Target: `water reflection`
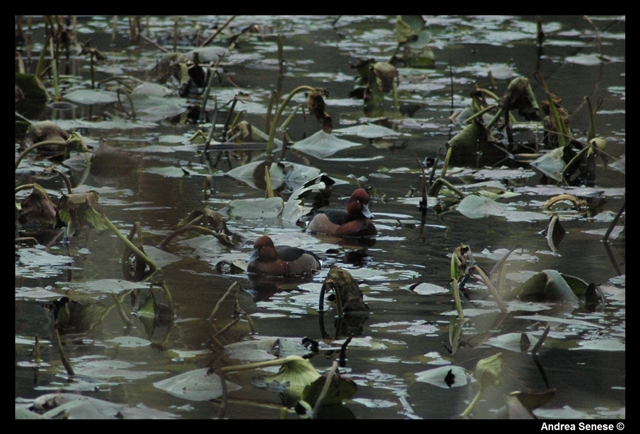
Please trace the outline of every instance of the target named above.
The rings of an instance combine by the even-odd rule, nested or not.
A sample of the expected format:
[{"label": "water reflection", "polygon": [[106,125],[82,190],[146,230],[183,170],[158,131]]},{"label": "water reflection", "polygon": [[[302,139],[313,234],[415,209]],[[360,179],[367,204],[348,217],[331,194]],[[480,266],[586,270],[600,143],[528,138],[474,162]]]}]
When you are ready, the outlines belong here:
[{"label": "water reflection", "polygon": [[[304,336],[331,347],[311,359],[317,371],[326,372],[347,338],[345,374],[357,382],[358,394],[340,408],[345,418],[457,418],[474,396],[472,380],[463,387],[439,387],[422,381],[422,372],[444,364],[456,373],[456,382],[473,377],[477,360],[503,352],[503,380],[477,405],[475,417],[495,417],[510,392],[528,389],[543,393],[555,388],[555,397],[533,413],[539,417],[568,417],[560,409],[572,409],[583,418],[624,417],[625,360],[624,276],[624,240],[599,241],[611,222],[594,218],[623,208],[624,176],[595,160],[595,190],[571,191],[589,202],[586,213],[559,213],[565,237],[552,248],[541,234],[548,221],[507,221],[501,215],[471,219],[457,212],[458,197],[451,195],[421,208],[406,198],[408,187],[422,184],[421,160],[437,157],[450,137],[449,111],[464,108],[475,82],[502,92],[506,86],[496,74],[492,82],[486,77],[491,65],[508,65],[516,74],[531,77],[534,63],[570,110],[573,133],[582,140],[590,124],[581,103],[597,84],[604,96],[604,111],[598,113],[598,134],[608,138],[608,151],[614,158],[624,154],[624,38],[612,17],[598,17],[598,25],[612,25],[601,48],[612,61],[592,66],[564,61],[567,57],[594,49],[585,39],[569,35],[568,28],[591,36],[589,24],[575,17],[542,18],[546,36],[545,57],[535,59],[533,20],[515,17],[498,22],[490,17],[428,17],[436,44],[434,67],[423,69],[399,65],[399,118],[390,95],[376,108],[348,96],[354,86],[353,58],[389,59],[397,44],[392,17],[343,17],[335,28],[328,17],[278,18],[269,23],[285,34],[286,73],[275,68],[255,69],[276,58],[275,34],[242,40],[233,52],[237,60],[224,66],[224,74],[253,96],[252,102],[237,101],[238,114],[263,130],[267,102],[275,83],[282,93],[301,85],[332,87],[326,108],[336,127],[375,122],[410,135],[400,143],[362,143],[323,159],[286,150],[287,163],[305,164],[332,179],[333,197],[348,197],[359,181],[376,189],[375,214],[393,216],[378,225],[379,236],[365,241],[311,236],[290,220],[235,215],[224,210],[233,199],[263,199],[266,182],[257,139],[205,153],[186,140],[195,134],[196,109],[170,120],[113,122],[108,127],[95,115],[118,116],[121,112],[108,106],[57,112],[50,117],[69,129],[82,125],[82,134],[98,144],[102,141],[117,150],[101,149],[91,166],[78,170],[67,160],[72,187],[100,191],[100,205],[124,235],[135,222],[140,222],[146,246],[159,246],[192,210],[216,209],[233,233],[252,240],[263,234],[291,237],[323,257],[326,263],[319,275],[299,281],[250,278],[243,273],[227,275],[218,263],[247,260],[251,243],[216,244],[214,249],[191,247],[200,234],[182,234],[169,248],[177,258],[153,275],[133,276],[168,285],[170,299],[159,287],[131,290],[118,305],[111,295],[67,287],[58,274],[38,274],[39,267],[48,270],[61,265],[40,265],[21,248],[16,248],[16,359],[30,361],[32,344],[22,341],[37,334],[43,342],[53,343],[52,320],[40,304],[67,297],[71,306],[84,302],[78,296],[87,291],[94,300],[84,306],[110,306],[62,336],[72,364],[107,355],[109,363],[128,362],[154,379],[113,374],[97,386],[81,383],[85,393],[119,402],[166,410],[185,418],[211,417],[213,403],[183,401],[153,387],[151,383],[197,367],[230,365],[224,345],[271,336],[302,340]],[[449,257],[460,242],[472,246],[478,265],[489,271],[495,263],[491,252],[522,246],[527,252],[510,258],[500,279],[514,286],[546,268],[568,274],[601,287],[607,302],[585,310],[541,300],[508,303],[509,314],[501,313],[482,285],[468,281],[469,302],[463,303],[464,321],[457,319],[449,291]],[[122,244],[111,235],[99,234],[88,225],[62,249],[59,230],[38,242],[56,256],[68,255],[72,262],[63,266],[68,283],[123,279]],[[46,390],[79,391],[79,382],[60,383],[62,372],[54,346],[42,345],[42,358],[50,365],[37,368],[37,389],[32,368],[16,367],[16,397],[32,399]],[[340,316],[335,303],[321,298],[322,286],[334,264],[354,274],[368,312]],[[244,378],[243,390],[230,393],[226,415],[231,418],[279,417],[279,396],[254,389],[250,378]],[[551,193],[539,173],[517,179],[501,179],[519,169],[505,168],[498,177],[516,197],[503,200],[509,208],[538,212]],[[502,149],[475,147],[469,160],[460,159],[450,178],[456,186],[478,182],[476,169],[506,157]],[[131,74],[146,78],[159,53],[142,45],[134,50],[118,35],[114,66],[130,65]],[[320,125],[295,114],[286,132],[294,142],[313,135]],[[105,17],[86,18],[82,25],[95,36],[92,43],[110,46]],[[213,87],[220,106],[239,91],[224,78]],[[302,183],[287,183],[285,167],[282,182],[271,186],[285,202]],[[223,174],[246,162],[256,162],[258,169],[243,179]],[[327,197],[300,196],[304,207],[327,206]],[[65,191],[59,178],[38,179],[50,191]],[[134,348],[123,345],[122,337],[135,337],[153,344]],[[522,143],[543,138],[540,130],[524,129]],[[174,26],[167,17],[149,18],[163,32]],[[17,173],[22,185],[34,174],[37,164]],[[245,289],[221,301],[235,281]],[[203,18],[184,17],[183,31]],[[445,290],[428,292],[416,285],[423,282]],[[536,358],[529,354],[547,332]],[[543,89],[534,83],[536,98],[545,99]],[[151,315],[140,314],[147,303],[154,309]],[[225,116],[219,111],[216,131]],[[504,164],[527,165],[514,159]],[[199,101],[181,100],[186,106]]]}]

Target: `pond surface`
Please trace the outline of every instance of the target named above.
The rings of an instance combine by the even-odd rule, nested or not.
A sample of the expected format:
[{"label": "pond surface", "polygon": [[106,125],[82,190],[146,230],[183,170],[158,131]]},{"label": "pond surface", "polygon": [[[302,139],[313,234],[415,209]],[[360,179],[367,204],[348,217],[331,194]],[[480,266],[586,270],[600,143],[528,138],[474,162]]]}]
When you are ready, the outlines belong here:
[{"label": "pond surface", "polygon": [[[301,345],[304,337],[320,342],[320,349],[309,361],[320,374],[327,374],[347,335],[352,335],[340,373],[354,381],[358,390],[326,416],[369,419],[459,418],[478,391],[476,364],[501,352],[500,383],[487,387],[469,417],[479,419],[501,417],[511,391],[555,392],[554,398],[532,411],[540,419],[625,419],[625,262],[624,213],[606,244],[601,240],[625,201],[625,85],[625,17],[542,16],[545,39],[538,57],[535,16],[424,17],[429,43],[397,50],[396,16],[236,17],[218,35],[212,44],[229,48],[231,35],[241,35],[218,65],[206,108],[210,120],[217,100],[215,144],[219,142],[231,100],[242,92],[234,110],[253,126],[268,133],[266,115],[272,92],[280,90],[280,101],[300,85],[328,89],[325,111],[331,117],[335,135],[355,145],[323,157],[288,148],[284,161],[317,170],[335,181],[329,203],[344,207],[358,184],[370,192],[378,235],[370,248],[338,244],[336,239],[308,234],[296,219],[229,210],[230,201],[266,197],[251,177],[243,180],[226,175],[231,169],[264,158],[264,152],[246,145],[233,152],[203,149],[202,140],[188,141],[199,130],[207,136],[211,123],[196,124],[186,113],[202,104],[201,88],[181,97],[179,80],[168,78],[158,100],[128,97],[138,109],[134,120],[127,102],[99,103],[73,93],[91,88],[91,61],[74,48],[68,59],[61,55],[59,92],[73,109],[46,109],[34,120],[51,120],[67,131],[78,130],[90,147],[109,146],[120,152],[99,152],[87,171],[81,154],[63,162],[29,153],[16,171],[16,186],[36,182],[44,187],[55,204],[66,189],[61,177],[43,172],[52,163],[70,179],[74,193],[98,191],[100,209],[125,236],[139,221],[146,251],[160,266],[158,273],[135,283],[122,268],[123,243],[109,230],[99,231],[87,224],[65,245],[61,231],[32,243],[16,243],[15,290],[16,408],[31,408],[34,399],[52,393],[78,394],[118,405],[119,417],[214,418],[221,416],[220,399],[184,399],[158,387],[160,381],[203,368],[219,368],[254,361],[222,347],[238,342],[280,338],[281,355],[311,353]],[[585,97],[603,102],[596,115],[596,136],[606,139],[607,165],[596,157],[595,176],[587,184],[568,187],[515,158],[491,159],[479,153],[451,162],[445,178],[459,188],[483,181],[500,181],[511,194],[497,200],[509,213],[481,216],[459,211],[460,199],[444,186],[423,214],[419,207],[423,179],[422,162],[433,158],[443,162],[447,142],[463,128],[448,118],[466,108],[476,84],[501,97],[514,77],[527,77],[538,102],[546,100],[544,89],[534,78],[536,68],[569,113],[573,137],[586,144],[590,119]],[[97,86],[113,95],[118,84],[111,77],[131,77],[149,83],[160,83],[155,65],[164,53],[155,44],[174,52],[174,17],[141,17],[141,34],[132,38],[129,17],[79,16],[74,38],[107,56],[93,65]],[[464,322],[459,321],[450,288],[451,255],[460,244],[468,245],[477,264],[488,273],[510,250],[502,282],[509,289],[548,269],[598,285],[605,300],[594,309],[546,300],[506,302],[508,313],[503,315],[482,280],[470,279],[463,304]],[[323,270],[307,282],[281,280],[266,290],[256,286],[244,272],[229,273],[227,263],[247,261],[255,239],[266,233],[277,243],[304,247],[323,258]],[[230,419],[281,418],[282,398],[255,379],[275,371],[260,370],[226,374],[227,381],[242,387],[229,391],[223,416]],[[347,270],[358,283],[371,313],[337,331],[334,305],[326,300],[324,316],[319,313],[320,290],[332,264]],[[380,104],[368,105],[352,92],[363,88],[354,65],[367,58],[386,63],[396,54],[397,106],[390,92]],[[191,213],[208,207],[223,215],[229,230],[245,239],[231,248],[212,236],[189,231],[170,240],[164,254],[157,246]],[[179,16],[175,52],[188,53],[227,21],[228,17]],[[22,17],[25,41],[18,46],[26,72],[33,74],[45,43],[43,19]],[[71,327],[61,328],[61,342],[76,375],[67,374],[57,348],[51,304],[65,295],[73,300],[76,318]],[[288,142],[297,142],[322,130],[322,124],[299,109],[288,126]],[[515,141],[542,144],[544,129],[541,122],[527,122],[515,112]],[[133,314],[151,291],[157,303],[174,306],[169,319]],[[392,129],[386,140],[339,133],[339,129],[370,123]],[[555,212],[566,233],[553,248],[542,233]],[[251,319],[237,314],[235,294],[223,299],[211,320],[210,314],[234,282],[255,294],[244,293],[238,303]],[[563,193],[576,196],[587,205],[542,208],[549,199]],[[284,186],[274,177],[272,188],[286,201],[301,181],[288,177]],[[285,109],[280,123],[307,99],[301,91]],[[278,64],[278,35],[282,35],[283,71]],[[42,81],[52,97],[56,92],[49,74]],[[530,351],[537,339],[545,339],[534,357]],[[449,369],[456,376],[453,385],[443,381]],[[31,192],[24,189],[15,195],[18,204]],[[33,352],[35,335],[39,339],[40,361]],[[87,413],[68,411],[70,417],[92,417]],[[16,157],[25,139],[16,137]],[[266,142],[255,135],[243,142]],[[531,415],[512,409],[511,417]],[[253,356],[274,357],[255,350]],[[286,417],[298,417],[290,407]]]}]

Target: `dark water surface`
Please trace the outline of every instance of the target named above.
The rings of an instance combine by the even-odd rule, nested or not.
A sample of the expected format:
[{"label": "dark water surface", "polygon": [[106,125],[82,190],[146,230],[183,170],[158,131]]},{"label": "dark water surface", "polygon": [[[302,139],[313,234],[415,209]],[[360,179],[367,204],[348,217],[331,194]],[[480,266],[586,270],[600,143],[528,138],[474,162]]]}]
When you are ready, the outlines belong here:
[{"label": "dark water surface", "polygon": [[[391,96],[371,112],[349,93],[358,85],[352,63],[369,58],[387,62],[396,49],[395,16],[325,17],[237,17],[229,28],[236,32],[255,22],[261,32],[242,35],[211,90],[221,106],[242,90],[253,100],[237,106],[255,126],[264,131],[266,106],[278,79],[276,34],[282,34],[286,69],[281,84],[283,96],[299,85],[328,88],[327,109],[336,129],[371,121],[406,134],[393,149],[377,147],[364,137],[340,136],[363,145],[321,159],[288,150],[286,160],[318,168],[337,181],[330,202],[343,206],[357,184],[371,188],[379,236],[365,257],[353,255],[353,249],[307,234],[293,222],[274,218],[227,217],[228,229],[247,237],[241,248],[231,249],[194,232],[174,239],[168,249],[178,260],[164,267],[149,280],[167,285],[176,308],[174,322],[150,327],[132,315],[133,327],[125,326],[111,294],[72,284],[125,278],[121,265],[122,244],[109,230],[99,233],[87,226],[64,247],[60,236],[46,251],[73,258],[67,266],[31,268],[16,260],[15,334],[16,338],[15,402],[27,402],[46,393],[70,392],[135,407],[141,405],[183,418],[218,417],[218,402],[183,400],[153,386],[155,382],[198,368],[238,364],[211,343],[211,337],[234,317],[232,296],[223,302],[214,322],[206,319],[233,281],[250,290],[246,274],[220,274],[214,266],[221,260],[248,259],[255,238],[268,233],[277,243],[301,245],[323,257],[326,266],[313,280],[270,295],[262,294],[250,313],[257,331],[254,336],[244,318],[218,341],[222,344],[267,337],[322,340],[318,310],[320,287],[332,263],[349,270],[360,285],[372,314],[355,332],[342,373],[357,382],[357,395],[346,401],[340,417],[375,418],[455,418],[463,412],[475,394],[474,386],[440,387],[424,381],[421,373],[441,366],[462,367],[474,381],[477,360],[503,352],[501,384],[488,389],[472,414],[474,418],[496,418],[510,391],[557,389],[554,399],[534,412],[541,419],[625,419],[625,235],[605,246],[601,236],[624,203],[625,175],[597,161],[595,186],[589,215],[567,211],[559,215],[566,234],[555,253],[541,234],[547,220],[509,221],[504,217],[468,218],[454,208],[429,207],[423,224],[417,198],[406,197],[411,188],[421,189],[420,161],[438,156],[438,150],[462,128],[448,120],[452,110],[462,111],[469,103],[474,84],[489,88],[488,70],[492,70],[500,97],[513,76],[528,77],[539,102],[545,100],[544,89],[532,78],[536,62],[550,89],[572,115],[570,124],[576,138],[586,142],[589,120],[584,96],[604,100],[597,116],[597,135],[606,139],[610,164],[625,153],[625,17],[542,17],[546,37],[542,57],[536,58],[536,17],[426,17],[435,64],[424,69],[398,64],[401,111],[416,110],[413,114],[395,116]],[[72,111],[47,111],[42,115],[69,130],[77,127],[92,146],[100,140],[133,156],[135,169],[118,171],[123,165],[90,171],[77,191],[99,190],[101,210],[126,235],[135,221],[143,228],[145,246],[157,246],[181,219],[204,206],[223,211],[231,199],[264,198],[264,191],[224,175],[234,158],[212,152],[210,162],[192,146],[179,149],[198,128],[195,124],[178,124],[165,119],[129,121],[118,127],[105,126],[112,107],[79,105]],[[469,245],[479,265],[489,271],[506,250],[522,247],[507,264],[510,285],[550,268],[601,286],[607,305],[591,313],[551,303],[511,306],[503,318],[483,284],[470,284],[471,301],[463,304],[466,319],[460,347],[450,354],[449,325],[455,310],[448,287],[451,252],[462,243]],[[112,16],[78,17],[77,39],[101,50],[108,58],[96,65],[98,80],[114,75],[128,75],[151,82],[157,77],[150,71],[162,53],[148,42],[131,40],[126,19],[122,16],[112,45]],[[83,303],[102,306],[84,330],[63,332],[64,348],[78,375],[70,380],[60,361],[53,333],[53,316],[43,305],[65,294]],[[225,418],[280,418],[278,394],[251,386],[252,373],[227,377],[244,388],[229,395]],[[519,195],[501,201],[520,211],[542,212],[542,205],[556,193],[542,190],[543,176],[530,167],[507,170],[497,179],[521,173],[522,178],[505,181]],[[529,353],[513,345],[507,349],[494,339],[513,333],[541,337],[549,316],[557,318],[538,354],[539,368]],[[90,87],[88,58],[74,54],[67,64],[62,92]],[[34,18],[32,39],[20,48],[32,74],[44,41],[42,18]],[[184,40],[195,32],[196,23],[206,37],[228,17],[181,17],[179,21]],[[172,50],[173,17],[150,17],[148,37]],[[55,198],[65,190],[60,178],[36,176],[35,169],[17,173],[16,185],[37,181]],[[320,123],[297,112],[288,130],[293,142],[318,132]],[[482,167],[472,165],[451,167],[448,177],[454,185],[485,180],[474,176]],[[32,339],[39,335],[43,362],[50,364],[36,370],[24,364],[32,360]],[[310,361],[321,374],[331,368],[331,358],[323,350]],[[525,140],[542,141],[542,126],[521,132]],[[323,316],[326,333],[335,337],[334,310]],[[212,195],[204,200],[204,174],[213,174]],[[133,309],[129,294],[121,302],[127,317]],[[201,102],[200,96],[182,97],[184,107]],[[83,173],[73,168],[67,172],[76,186]],[[176,81],[168,81],[169,96],[178,99]],[[186,52],[195,47],[184,41],[177,51]],[[452,196],[440,200],[442,207],[455,203]],[[126,338],[137,338],[138,345],[125,344]],[[156,285],[154,295],[166,301]],[[255,160],[261,152],[244,153]],[[192,172],[182,177],[177,167]],[[293,101],[305,102],[303,93]],[[53,95],[51,81],[44,84]]]}]

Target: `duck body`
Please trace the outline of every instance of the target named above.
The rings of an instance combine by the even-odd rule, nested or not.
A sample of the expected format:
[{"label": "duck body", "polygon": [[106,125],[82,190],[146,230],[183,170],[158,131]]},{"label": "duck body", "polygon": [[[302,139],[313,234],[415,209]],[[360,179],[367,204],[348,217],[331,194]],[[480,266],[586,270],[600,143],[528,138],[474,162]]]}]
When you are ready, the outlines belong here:
[{"label": "duck body", "polygon": [[358,188],[351,196],[346,209],[347,210],[327,207],[318,210],[309,224],[308,229],[309,233],[315,233],[341,237],[365,237],[377,235],[377,230],[371,219],[374,217],[368,207],[369,201],[369,196],[364,189]]},{"label": "duck body", "polygon": [[300,276],[310,274],[319,271],[321,267],[321,263],[319,259],[314,253],[300,248],[287,246],[274,246],[273,242],[269,236],[261,236],[254,242],[254,251],[249,259],[249,263],[247,267],[247,272],[254,275],[271,276]]}]

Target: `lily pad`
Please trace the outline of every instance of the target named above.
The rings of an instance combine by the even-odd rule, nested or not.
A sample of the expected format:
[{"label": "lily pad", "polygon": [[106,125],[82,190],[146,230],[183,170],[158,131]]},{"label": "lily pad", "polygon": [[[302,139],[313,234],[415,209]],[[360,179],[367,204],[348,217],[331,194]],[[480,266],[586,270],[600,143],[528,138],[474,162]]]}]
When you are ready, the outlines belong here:
[{"label": "lily pad", "polygon": [[344,149],[363,146],[357,143],[347,141],[336,137],[332,134],[328,134],[321,130],[311,136],[298,142],[291,146],[292,148],[321,159],[334,154]]},{"label": "lily pad", "polygon": [[231,53],[224,47],[211,46],[213,47],[209,47],[197,48],[185,54],[191,61],[196,61],[196,56],[198,62],[203,63],[214,63],[227,56]]},{"label": "lily pad", "polygon": [[609,351],[625,351],[625,343],[620,341],[616,339],[594,339],[596,340],[578,341],[579,347],[577,348],[569,348],[572,350],[586,350]]},{"label": "lily pad", "polygon": [[[141,404],[135,407],[129,407],[123,404],[117,404],[102,400],[78,394],[64,393],[56,393],[41,396],[35,400],[30,415],[21,410],[20,414],[20,418],[32,417],[38,417],[38,412],[42,412],[47,411],[39,417],[46,419],[151,419],[166,419],[179,417],[177,415],[149,408]],[[18,417],[18,406],[16,406],[16,417]]]},{"label": "lily pad", "polygon": [[578,326],[591,327],[595,328],[604,329],[605,327],[597,324],[591,323],[587,321],[574,319],[570,318],[561,318],[545,315],[534,314],[534,315],[515,316],[514,318],[524,319],[534,321],[544,321],[552,323],[557,323],[566,324],[574,326]]},{"label": "lily pad", "polygon": [[[527,351],[535,345],[538,339],[531,334],[525,333],[507,333],[502,335],[490,338],[485,342],[488,344],[500,348],[516,352],[522,352]],[[524,334],[527,338],[522,338]]]},{"label": "lily pad", "polygon": [[565,168],[566,164],[563,159],[564,151],[564,147],[559,147],[543,155],[530,163],[532,167],[534,167],[547,176],[557,181],[562,182],[562,170]]},{"label": "lily pad", "polygon": [[403,134],[393,130],[385,127],[373,124],[367,124],[363,125],[359,125],[337,129],[331,131],[335,134],[339,134],[354,135],[371,139],[375,138],[386,137],[393,137],[402,135]]},{"label": "lily pad", "polygon": [[595,66],[600,64],[603,62],[600,55],[580,55],[578,56],[568,56],[565,60],[566,62],[586,66]]},{"label": "lily pad", "polygon": [[241,360],[247,362],[255,362],[253,361],[276,359],[275,351],[281,357],[292,355],[302,356],[308,353],[308,349],[302,345],[301,339],[297,339],[273,337],[265,337],[249,341],[244,341],[226,345],[225,348],[231,358]]},{"label": "lily pad", "polygon": [[[162,390],[176,397],[192,401],[206,401],[219,398],[223,395],[222,387],[220,377],[216,373],[207,374],[208,368],[203,368],[186,372],[164,380],[153,383],[154,387]],[[226,385],[227,393],[241,389],[241,386],[226,380]]]},{"label": "lily pad", "polygon": [[122,336],[118,337],[105,341],[107,342],[111,342],[116,344],[120,347],[127,348],[138,348],[150,345],[152,343],[145,339],[140,338],[133,336]]},{"label": "lily pad", "polygon": [[148,284],[140,284],[124,280],[116,279],[103,279],[87,282],[82,282],[76,283],[62,282],[60,283],[63,287],[72,288],[77,292],[113,294],[117,294],[123,292],[141,288],[148,288]]},{"label": "lily pad", "polygon": [[227,172],[227,175],[233,178],[244,182],[254,188],[264,189],[266,184],[264,180],[265,176],[265,166],[269,166],[269,171],[272,189],[276,189],[285,184],[295,190],[301,185],[311,180],[320,174],[320,169],[315,168],[295,163],[287,162],[276,163],[269,161],[255,161],[238,167]]},{"label": "lily pad", "polygon": [[[461,387],[467,385],[467,376],[464,368],[457,366],[443,366],[440,367],[416,373],[416,381],[426,383],[428,383],[441,388],[448,389],[454,387]],[[452,378],[454,383],[450,382]],[[446,384],[448,380],[450,384]],[[454,377],[450,378],[452,374]]]},{"label": "lily pad", "polygon": [[448,294],[450,292],[449,289],[444,287],[440,285],[431,284],[426,282],[422,282],[411,289],[416,293],[422,295]]},{"label": "lily pad", "polygon": [[284,207],[284,201],[279,197],[273,197],[275,198],[259,199],[240,199],[232,201],[229,205],[229,215],[233,217],[239,217],[252,219],[257,218],[276,218],[280,215]]},{"label": "lily pad", "polygon": [[73,91],[65,95],[64,98],[74,103],[87,105],[102,104],[109,104],[118,101],[118,97],[115,92],[99,90],[91,90],[88,89],[82,90]]},{"label": "lily pad", "polygon": [[15,254],[20,258],[16,261],[15,274],[17,276],[35,278],[45,278],[55,276],[62,273],[66,265],[73,263],[73,258],[65,255],[55,255],[40,249],[32,248],[18,249]]},{"label": "lily pad", "polygon": [[[506,298],[511,298],[516,297],[521,301],[556,301],[574,303],[578,303],[578,297],[575,292],[581,291],[583,285],[579,285],[575,278],[571,277],[567,280],[562,274],[557,271],[552,269],[548,269],[536,274],[523,283],[514,288]],[[575,286],[576,290],[572,290]]]},{"label": "lily pad", "polygon": [[500,204],[489,198],[480,195],[472,194],[467,196],[458,204],[457,209],[459,212],[469,218],[481,218],[491,216],[502,216],[506,218],[510,221],[528,221],[547,220],[548,216],[543,213],[528,211],[519,211],[510,209],[507,205]]}]

